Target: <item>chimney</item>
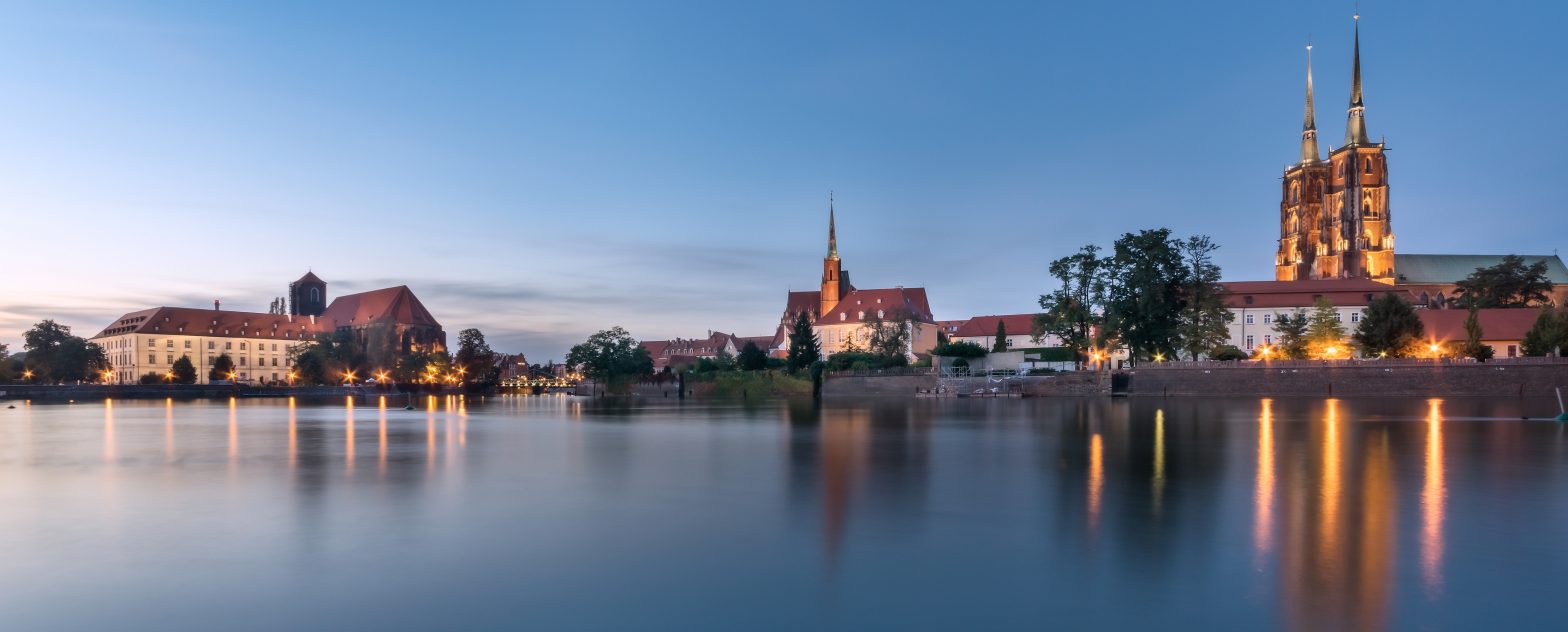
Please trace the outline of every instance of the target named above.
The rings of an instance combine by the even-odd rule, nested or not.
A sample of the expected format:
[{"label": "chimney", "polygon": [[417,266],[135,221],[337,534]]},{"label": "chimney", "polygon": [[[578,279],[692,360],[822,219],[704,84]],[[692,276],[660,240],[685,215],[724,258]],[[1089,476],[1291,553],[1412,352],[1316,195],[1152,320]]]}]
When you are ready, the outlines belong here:
[{"label": "chimney", "polygon": [[214,310],[217,311],[220,309],[220,301],[216,299],[214,301]]},{"label": "chimney", "polygon": [[312,314],[311,316],[310,314],[310,321],[312,325],[316,325],[316,315]]},{"label": "chimney", "polygon": [[288,314],[287,317],[287,322],[292,323],[293,323],[293,314]]}]

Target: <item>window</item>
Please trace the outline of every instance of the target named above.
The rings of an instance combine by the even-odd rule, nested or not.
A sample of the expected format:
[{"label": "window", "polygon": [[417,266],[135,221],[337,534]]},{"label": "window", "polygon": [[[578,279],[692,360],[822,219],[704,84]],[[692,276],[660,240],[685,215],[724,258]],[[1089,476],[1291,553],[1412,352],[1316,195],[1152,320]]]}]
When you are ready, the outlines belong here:
[{"label": "window", "polygon": [[247,348],[247,343],[241,341],[240,346],[240,350],[246,350]]},{"label": "window", "polygon": [[1336,322],[1342,322],[1342,314],[1335,312],[1334,317]]},{"label": "window", "polygon": [[247,364],[247,359],[244,355],[239,357],[239,363],[238,361],[239,366],[246,366]]},{"label": "window", "polygon": [[174,348],[174,342],[172,339],[168,339],[167,341],[166,339],[166,348],[170,349]]},{"label": "window", "polygon": [[275,352],[278,351],[278,346],[276,343],[272,343],[271,348],[271,350]]},{"label": "window", "polygon": [[1245,314],[1245,323],[1249,325],[1254,324],[1254,314]]},{"label": "window", "polygon": [[1271,315],[1267,314],[1264,314],[1262,320],[1263,324],[1270,324],[1271,322]]},{"label": "window", "polygon": [[1360,313],[1351,313],[1351,322],[1356,323],[1360,322]]},{"label": "window", "polygon": [[1264,337],[1264,345],[1273,345],[1272,335],[1265,334]]},{"label": "window", "polygon": [[1254,348],[1254,335],[1247,335],[1245,339],[1245,344],[1246,348],[1250,350]]},{"label": "window", "polygon": [[884,316],[884,311],[882,310],[877,310],[877,317],[879,318],[883,318]]},{"label": "window", "polygon": [[1517,356],[1519,348],[1518,345],[1507,345],[1506,356],[1512,358]]},{"label": "window", "polygon": [[841,322],[845,321],[847,318],[847,313],[840,312],[840,318]]},{"label": "window", "polygon": [[275,357],[271,359],[271,366],[275,367],[278,366],[278,359]]},{"label": "window", "polygon": [[858,320],[864,320],[866,312],[862,310],[858,312]]},{"label": "window", "polygon": [[208,341],[208,346],[206,347],[210,350],[215,349],[215,342],[213,341]]},{"label": "window", "polygon": [[148,357],[148,364],[152,364],[156,363],[155,354],[149,354]]},{"label": "window", "polygon": [[156,340],[149,337],[148,342],[148,347],[153,349],[156,345]]},{"label": "window", "polygon": [[189,349],[190,349],[192,345],[190,340],[185,340],[184,343],[184,348]]},{"label": "window", "polygon": [[226,341],[225,343],[225,347],[223,347],[227,350],[233,348],[233,344],[232,341]]}]

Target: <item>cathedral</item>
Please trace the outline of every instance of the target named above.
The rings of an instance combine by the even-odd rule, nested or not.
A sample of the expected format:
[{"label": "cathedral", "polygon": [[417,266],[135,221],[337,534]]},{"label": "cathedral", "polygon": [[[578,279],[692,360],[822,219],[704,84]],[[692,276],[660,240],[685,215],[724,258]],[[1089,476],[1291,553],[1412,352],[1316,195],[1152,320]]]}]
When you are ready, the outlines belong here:
[{"label": "cathedral", "polygon": [[1308,49],[1305,107],[1299,161],[1285,170],[1282,181],[1280,212],[1280,235],[1275,263],[1276,281],[1359,278],[1390,284],[1395,283],[1394,237],[1390,225],[1390,210],[1385,143],[1370,141],[1365,118],[1359,50],[1359,19],[1357,15],[1354,45],[1351,91],[1344,142],[1337,150],[1331,144],[1326,162],[1319,153],[1315,121],[1311,67],[1311,45]]}]

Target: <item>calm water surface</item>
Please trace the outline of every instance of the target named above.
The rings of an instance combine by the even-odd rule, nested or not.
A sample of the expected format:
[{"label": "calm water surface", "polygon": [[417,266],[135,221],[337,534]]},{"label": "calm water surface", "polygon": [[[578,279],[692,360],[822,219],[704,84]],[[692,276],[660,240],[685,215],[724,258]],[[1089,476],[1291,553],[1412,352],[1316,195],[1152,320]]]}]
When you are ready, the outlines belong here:
[{"label": "calm water surface", "polygon": [[1568,615],[1568,441],[1563,424],[1518,419],[1556,412],[1552,401],[1291,399],[1010,400],[658,405],[606,404],[559,396],[421,400],[415,412],[369,402],[123,401],[0,408],[0,620],[6,629],[813,629],[1140,628],[1207,630],[1565,629]]}]

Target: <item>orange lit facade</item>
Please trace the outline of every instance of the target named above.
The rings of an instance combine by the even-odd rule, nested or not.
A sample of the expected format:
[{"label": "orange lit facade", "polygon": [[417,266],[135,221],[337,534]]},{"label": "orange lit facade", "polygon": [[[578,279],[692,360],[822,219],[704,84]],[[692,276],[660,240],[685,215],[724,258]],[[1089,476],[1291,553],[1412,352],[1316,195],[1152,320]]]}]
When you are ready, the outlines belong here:
[{"label": "orange lit facade", "polygon": [[1389,284],[1395,283],[1394,238],[1390,223],[1388,171],[1384,142],[1371,142],[1366,129],[1360,70],[1358,22],[1354,54],[1352,90],[1344,144],[1337,149],[1330,147],[1328,161],[1321,160],[1317,143],[1309,50],[1306,102],[1299,161],[1285,170],[1281,181],[1280,234],[1275,263],[1276,281],[1358,278]]}]

